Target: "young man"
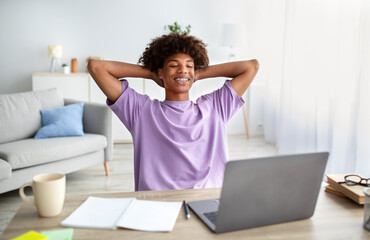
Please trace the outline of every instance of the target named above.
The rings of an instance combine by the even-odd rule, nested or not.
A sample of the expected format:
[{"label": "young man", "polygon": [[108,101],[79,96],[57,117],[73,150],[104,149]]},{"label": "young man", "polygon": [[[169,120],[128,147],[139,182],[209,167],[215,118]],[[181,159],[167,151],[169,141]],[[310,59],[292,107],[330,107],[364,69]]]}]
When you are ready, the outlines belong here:
[{"label": "young man", "polygon": [[[89,71],[98,85],[107,97],[107,103],[131,133],[133,138],[134,150],[135,191],[150,190],[180,189],[221,187],[227,158],[227,142],[226,126],[227,122],[244,103],[241,97],[250,85],[258,70],[258,60],[241,61],[209,66],[207,53],[204,42],[194,37],[184,34],[169,34],[154,39],[148,46],[139,61],[143,66],[120,62],[91,60],[88,66]],[[151,100],[148,96],[139,94],[129,87],[126,80],[118,80],[127,77],[133,77],[151,79],[165,89],[165,101]],[[233,79],[226,81],[223,87],[209,94],[202,96],[194,103],[189,100],[189,91],[195,81],[216,77],[225,77]]]}]

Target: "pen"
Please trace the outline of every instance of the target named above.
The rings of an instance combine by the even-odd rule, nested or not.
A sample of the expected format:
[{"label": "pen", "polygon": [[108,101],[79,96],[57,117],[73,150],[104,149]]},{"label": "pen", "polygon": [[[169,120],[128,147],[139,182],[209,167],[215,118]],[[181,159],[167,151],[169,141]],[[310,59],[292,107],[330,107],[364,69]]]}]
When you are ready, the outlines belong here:
[{"label": "pen", "polygon": [[188,206],[185,200],[183,201],[185,212],[186,218],[189,219],[190,218],[190,214]]}]

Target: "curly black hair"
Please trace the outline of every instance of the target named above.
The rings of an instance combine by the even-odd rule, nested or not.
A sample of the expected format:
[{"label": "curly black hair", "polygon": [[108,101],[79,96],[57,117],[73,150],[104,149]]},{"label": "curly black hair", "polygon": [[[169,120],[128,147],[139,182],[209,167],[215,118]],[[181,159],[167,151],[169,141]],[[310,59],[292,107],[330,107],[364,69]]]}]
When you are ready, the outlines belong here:
[{"label": "curly black hair", "polygon": [[172,33],[167,35],[163,35],[152,40],[148,45],[137,63],[144,65],[143,66],[153,72],[157,72],[158,69],[163,67],[164,62],[166,58],[174,55],[180,53],[185,53],[189,55],[193,58],[194,62],[194,69],[196,70],[208,67],[209,61],[205,43],[199,39],[186,33],[182,34]]}]

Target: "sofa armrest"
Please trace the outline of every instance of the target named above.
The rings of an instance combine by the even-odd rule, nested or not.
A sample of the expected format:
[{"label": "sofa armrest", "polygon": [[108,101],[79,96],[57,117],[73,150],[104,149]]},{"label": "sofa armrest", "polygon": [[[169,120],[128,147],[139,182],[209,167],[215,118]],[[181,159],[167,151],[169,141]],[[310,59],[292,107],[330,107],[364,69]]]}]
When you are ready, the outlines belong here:
[{"label": "sofa armrest", "polygon": [[[85,103],[83,116],[84,132],[88,133],[92,133],[99,134],[106,136],[107,142],[107,146],[105,150],[105,162],[109,162],[112,158],[113,149],[112,128],[112,111],[108,106],[104,104],[84,102]],[[65,105],[81,102],[82,101],[78,101],[70,99],[64,99]]]}]

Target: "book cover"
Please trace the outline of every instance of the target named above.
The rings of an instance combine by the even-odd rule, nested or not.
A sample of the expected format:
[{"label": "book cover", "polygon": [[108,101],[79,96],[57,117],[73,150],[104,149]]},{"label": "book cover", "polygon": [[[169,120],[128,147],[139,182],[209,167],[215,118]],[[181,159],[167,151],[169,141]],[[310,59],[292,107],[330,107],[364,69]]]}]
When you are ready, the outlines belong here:
[{"label": "book cover", "polygon": [[348,198],[347,196],[340,191],[336,189],[331,185],[326,185],[325,188],[325,192],[331,193],[341,197]]},{"label": "book cover", "polygon": [[[359,204],[364,204],[365,197],[363,191],[366,187],[359,185],[350,186],[344,183],[342,184],[337,183],[339,182],[343,182],[346,175],[351,175],[349,174],[326,174],[327,180],[327,182],[337,190],[341,192],[345,195],[350,198],[354,201]],[[357,175],[361,176],[362,175],[356,174]]]}]

